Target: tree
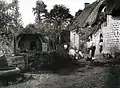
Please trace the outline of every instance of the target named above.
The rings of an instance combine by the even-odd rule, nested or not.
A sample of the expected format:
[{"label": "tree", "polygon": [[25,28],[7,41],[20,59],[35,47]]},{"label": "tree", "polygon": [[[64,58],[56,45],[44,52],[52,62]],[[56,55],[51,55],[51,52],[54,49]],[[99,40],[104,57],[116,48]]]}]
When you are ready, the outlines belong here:
[{"label": "tree", "polygon": [[12,17],[10,12],[7,10],[10,10],[11,7],[10,4],[9,4],[4,1],[0,1],[0,32],[5,32],[6,31],[5,28],[7,27],[8,23],[10,23],[12,21]]},{"label": "tree", "polygon": [[[33,8],[34,15],[35,13],[36,20],[35,25],[36,25],[38,30],[44,35],[49,36],[49,38],[51,38],[55,43],[57,39],[60,35],[60,33],[62,30],[66,30],[71,21],[73,17],[70,13],[69,8],[67,8],[63,5],[56,5],[52,8],[54,9],[49,10],[51,11],[49,13],[46,8],[48,6],[46,5],[45,5],[43,1],[39,1],[39,0],[36,2],[36,6],[37,7]],[[43,18],[44,16],[44,20]]]},{"label": "tree", "polygon": [[46,10],[47,5],[42,1],[38,0],[37,2],[36,0],[36,7],[34,8],[33,9],[34,14],[36,17],[35,21],[36,19],[36,23],[40,24],[42,21],[44,16],[45,18],[47,14],[47,8]]},{"label": "tree", "polygon": [[[12,20],[12,24],[14,24],[15,28],[18,29],[19,29],[19,26],[20,28],[23,24],[21,14],[19,11],[19,1],[17,0],[13,0],[12,3],[12,15],[13,19]],[[18,31],[17,29],[16,31]]]},{"label": "tree", "polygon": [[50,10],[50,12],[49,16],[52,22],[57,26],[61,25],[62,23],[67,22],[67,21],[72,19],[73,17],[70,13],[69,8],[67,8],[63,5],[56,5],[53,7],[54,8]]},{"label": "tree", "polygon": [[52,35],[55,41],[57,40],[60,35],[61,31],[67,29],[67,27],[70,23],[73,17],[70,13],[69,8],[68,8],[63,5],[54,5],[53,9],[51,9],[49,14],[49,18],[51,22],[54,27],[54,29],[52,31],[53,34]]},{"label": "tree", "polygon": [[[4,1],[2,1],[0,0],[0,35],[1,39],[0,40],[2,45],[0,45],[1,50],[2,49],[5,49],[7,44],[7,46],[11,46],[11,41],[13,40],[11,40],[13,35],[12,34],[10,30],[8,29],[10,29],[8,25],[12,22],[13,18],[12,13],[11,15],[12,9],[13,4],[11,3],[7,3]],[[10,47],[9,48],[10,50]]]}]

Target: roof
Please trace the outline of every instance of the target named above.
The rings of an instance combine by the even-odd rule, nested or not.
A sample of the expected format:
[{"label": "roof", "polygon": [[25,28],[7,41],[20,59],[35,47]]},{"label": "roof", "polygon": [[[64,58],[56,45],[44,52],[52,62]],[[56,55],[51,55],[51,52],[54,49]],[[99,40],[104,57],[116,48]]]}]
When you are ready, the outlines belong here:
[{"label": "roof", "polygon": [[80,15],[78,17],[73,23],[71,27],[69,28],[72,29],[73,29],[77,26],[81,28],[86,26],[87,24],[92,25],[96,20],[98,15],[99,9],[101,6],[102,5],[104,4],[105,0],[100,0],[99,2],[97,1],[94,2],[84,9]]},{"label": "roof", "polygon": [[104,4],[105,0],[101,0],[93,10],[89,16],[88,17],[83,26],[85,26],[86,24],[93,25],[91,24],[95,23],[96,19],[97,21],[97,15],[98,17],[100,7]]},{"label": "roof", "polygon": [[112,11],[114,7],[114,3],[113,5],[114,1],[115,0],[106,0],[106,7],[107,5],[106,13],[108,14],[112,14]]},{"label": "roof", "polygon": [[106,0],[107,10],[107,14],[112,14],[114,9],[115,10],[117,10],[115,11],[120,10],[120,6],[119,3],[120,5],[120,0]]},{"label": "roof", "polygon": [[[75,21],[74,20],[72,27],[74,24],[74,26],[78,25],[76,26],[83,27],[85,22],[87,18],[96,6],[98,2],[95,2],[93,3],[84,9]],[[74,28],[73,26],[72,28]]]},{"label": "roof", "polygon": [[16,35],[23,34],[40,34],[39,30],[36,28],[34,24],[30,24],[28,25],[24,28],[20,28],[18,32],[17,31]]},{"label": "roof", "polygon": [[35,34],[36,36],[39,35],[43,42],[47,42],[48,41],[46,37],[41,34],[34,24],[30,24],[28,25],[24,28],[20,28],[18,32],[16,33],[17,37],[18,38],[24,35],[30,35]]}]

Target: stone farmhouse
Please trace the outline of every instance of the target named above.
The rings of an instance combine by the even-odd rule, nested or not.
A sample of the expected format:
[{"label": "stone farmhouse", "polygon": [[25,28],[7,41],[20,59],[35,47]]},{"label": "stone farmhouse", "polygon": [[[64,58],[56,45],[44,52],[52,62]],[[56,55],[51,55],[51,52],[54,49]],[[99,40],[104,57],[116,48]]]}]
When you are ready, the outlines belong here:
[{"label": "stone farmhouse", "polygon": [[113,53],[119,50],[120,48],[120,4],[119,6],[120,0],[98,0],[89,5],[88,2],[84,9],[81,13],[69,28],[70,28],[71,31],[70,36],[70,44],[72,47],[76,47],[77,49],[81,49],[81,43],[85,43],[83,44],[86,45],[87,41],[89,35],[92,34],[93,38],[96,43],[96,54],[100,53],[99,52],[99,44],[100,34],[104,35],[103,36],[103,52],[106,52]]}]

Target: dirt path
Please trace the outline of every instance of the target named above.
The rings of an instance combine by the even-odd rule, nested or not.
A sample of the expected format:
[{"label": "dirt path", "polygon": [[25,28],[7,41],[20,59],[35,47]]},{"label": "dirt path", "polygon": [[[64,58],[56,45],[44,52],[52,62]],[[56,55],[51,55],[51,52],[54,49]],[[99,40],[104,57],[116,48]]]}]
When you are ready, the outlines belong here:
[{"label": "dirt path", "polygon": [[57,74],[49,73],[45,73],[39,74],[32,76],[35,78],[31,80],[30,80],[27,82],[15,85],[13,85],[6,87],[0,87],[3,88],[102,88],[102,85],[104,85],[105,67],[97,67],[91,68],[87,67],[84,67],[77,69],[73,72],[69,74],[62,74],[66,71],[65,70],[61,70],[61,73]]}]

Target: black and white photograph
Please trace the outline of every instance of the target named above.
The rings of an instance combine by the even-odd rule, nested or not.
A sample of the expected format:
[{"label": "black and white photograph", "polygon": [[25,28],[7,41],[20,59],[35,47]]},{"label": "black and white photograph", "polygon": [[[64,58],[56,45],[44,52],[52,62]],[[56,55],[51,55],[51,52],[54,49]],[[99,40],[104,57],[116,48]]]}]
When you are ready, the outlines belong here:
[{"label": "black and white photograph", "polygon": [[120,88],[120,0],[0,0],[0,88]]}]

